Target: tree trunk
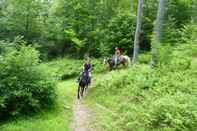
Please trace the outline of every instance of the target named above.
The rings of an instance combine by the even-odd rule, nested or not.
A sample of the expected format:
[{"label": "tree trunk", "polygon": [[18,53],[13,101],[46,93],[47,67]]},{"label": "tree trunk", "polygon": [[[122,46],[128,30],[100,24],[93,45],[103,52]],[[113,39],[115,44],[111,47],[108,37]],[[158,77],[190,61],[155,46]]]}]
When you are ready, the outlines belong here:
[{"label": "tree trunk", "polygon": [[135,34],[134,47],[133,53],[133,57],[132,61],[134,64],[138,62],[139,47],[139,40],[141,29],[141,24],[142,14],[142,10],[143,0],[138,0],[138,8],[137,21],[137,25]]},{"label": "tree trunk", "polygon": [[158,8],[156,21],[155,24],[153,37],[152,42],[152,56],[151,63],[151,67],[155,67],[157,65],[158,57],[157,59],[158,53],[158,49],[160,45],[161,39],[161,33],[163,22],[163,20],[165,12],[165,8],[166,0],[160,0]]}]

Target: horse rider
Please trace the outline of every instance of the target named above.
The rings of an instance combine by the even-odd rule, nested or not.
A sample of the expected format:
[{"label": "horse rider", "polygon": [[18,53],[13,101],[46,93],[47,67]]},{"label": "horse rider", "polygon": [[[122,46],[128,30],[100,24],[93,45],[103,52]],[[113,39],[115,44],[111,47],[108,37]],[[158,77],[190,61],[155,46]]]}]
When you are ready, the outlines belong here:
[{"label": "horse rider", "polygon": [[113,57],[115,67],[116,66],[120,64],[120,59],[121,53],[119,48],[117,46],[115,49],[115,55]]},{"label": "horse rider", "polygon": [[91,60],[88,56],[85,60],[85,62],[83,66],[83,69],[78,78],[78,83],[80,81],[80,77],[81,77],[83,73],[86,73],[88,78],[88,83],[91,84],[91,75],[92,67]]}]

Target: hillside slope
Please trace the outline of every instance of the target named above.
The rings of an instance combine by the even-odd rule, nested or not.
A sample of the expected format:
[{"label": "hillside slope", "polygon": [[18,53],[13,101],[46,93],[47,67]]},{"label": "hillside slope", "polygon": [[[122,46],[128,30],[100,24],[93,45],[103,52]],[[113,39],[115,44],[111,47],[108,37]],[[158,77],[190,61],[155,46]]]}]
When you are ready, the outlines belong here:
[{"label": "hillside slope", "polygon": [[98,126],[102,128],[102,130],[109,131],[113,130],[122,131],[160,130],[184,130],[195,131],[197,127],[197,67],[197,45],[193,44],[184,44],[173,49],[173,51],[168,57],[168,61],[157,69],[156,70],[150,69],[148,65],[138,65],[126,70],[114,71],[108,74],[100,76],[92,89],[91,89],[87,98],[87,102],[92,106],[97,113],[98,121]]}]

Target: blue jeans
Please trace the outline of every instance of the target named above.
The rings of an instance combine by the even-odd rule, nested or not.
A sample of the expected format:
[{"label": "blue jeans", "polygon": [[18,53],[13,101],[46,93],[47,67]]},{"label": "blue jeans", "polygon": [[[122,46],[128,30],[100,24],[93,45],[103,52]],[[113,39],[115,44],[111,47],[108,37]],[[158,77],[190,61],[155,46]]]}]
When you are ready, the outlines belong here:
[{"label": "blue jeans", "polygon": [[120,60],[119,56],[116,56],[115,54],[114,59],[114,64],[117,65],[119,64]]}]

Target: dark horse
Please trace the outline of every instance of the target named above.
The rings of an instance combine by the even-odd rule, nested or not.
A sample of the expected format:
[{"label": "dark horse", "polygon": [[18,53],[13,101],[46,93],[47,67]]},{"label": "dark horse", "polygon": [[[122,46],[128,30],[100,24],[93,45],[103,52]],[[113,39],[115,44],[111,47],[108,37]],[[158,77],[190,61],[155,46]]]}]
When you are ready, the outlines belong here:
[{"label": "dark horse", "polygon": [[88,81],[90,81],[88,75],[88,73],[84,72],[83,72],[80,77],[79,82],[78,88],[78,92],[77,96],[79,100],[82,96],[83,98],[84,92],[85,91],[86,91],[88,87],[90,82]]},{"label": "dark horse", "polygon": [[109,65],[109,69],[111,70],[115,68],[113,67],[116,67],[120,65],[123,65],[124,67],[128,66],[126,67],[130,66],[131,62],[129,57],[127,56],[122,56],[124,55],[120,56],[120,61],[119,65],[115,65],[114,59],[112,58],[104,58],[104,62],[102,63],[107,64]]}]

